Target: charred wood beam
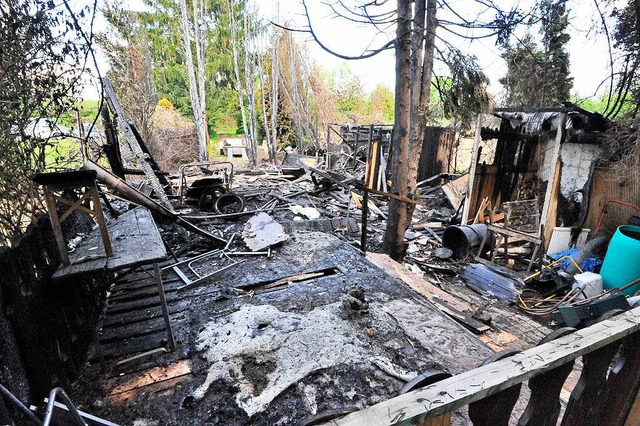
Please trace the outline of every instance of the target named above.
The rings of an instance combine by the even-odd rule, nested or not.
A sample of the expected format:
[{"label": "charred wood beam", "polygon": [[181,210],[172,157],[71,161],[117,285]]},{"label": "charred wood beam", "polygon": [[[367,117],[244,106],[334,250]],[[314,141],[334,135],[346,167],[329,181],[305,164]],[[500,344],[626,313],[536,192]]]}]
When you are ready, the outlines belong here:
[{"label": "charred wood beam", "polygon": [[514,132],[509,132],[482,127],[481,132],[481,139],[484,141],[493,139],[497,139],[510,142],[515,141],[526,140],[530,140],[537,141],[539,137],[538,135],[534,135],[522,133]]}]

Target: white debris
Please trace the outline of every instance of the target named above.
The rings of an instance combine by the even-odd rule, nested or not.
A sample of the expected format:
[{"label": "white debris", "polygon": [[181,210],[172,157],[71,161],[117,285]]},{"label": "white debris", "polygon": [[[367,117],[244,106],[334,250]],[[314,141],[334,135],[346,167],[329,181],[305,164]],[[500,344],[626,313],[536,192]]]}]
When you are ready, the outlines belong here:
[{"label": "white debris", "polygon": [[[239,388],[236,398],[237,404],[251,416],[266,409],[272,400],[291,385],[297,383],[312,372],[361,359],[366,359],[367,343],[358,339],[358,332],[350,322],[342,318],[340,302],[316,308],[305,315],[280,311],[271,305],[245,306],[230,316],[209,322],[198,337],[197,348],[202,351],[210,366],[205,382],[193,392],[193,397],[198,400],[204,397],[210,385],[218,380],[233,381]],[[255,364],[271,365],[262,379],[266,384],[256,396],[256,389],[250,378],[243,373],[243,366],[248,358]],[[307,392],[311,400],[312,392]]]},{"label": "white debris", "polygon": [[313,220],[315,219],[319,219],[321,216],[320,212],[316,209],[312,207],[304,207],[297,205],[293,205],[288,208],[295,214],[304,216],[309,219]]},{"label": "white debris", "polygon": [[255,251],[261,250],[288,239],[289,237],[282,225],[277,222],[267,213],[261,212],[247,221],[242,234],[243,240],[250,250]]}]

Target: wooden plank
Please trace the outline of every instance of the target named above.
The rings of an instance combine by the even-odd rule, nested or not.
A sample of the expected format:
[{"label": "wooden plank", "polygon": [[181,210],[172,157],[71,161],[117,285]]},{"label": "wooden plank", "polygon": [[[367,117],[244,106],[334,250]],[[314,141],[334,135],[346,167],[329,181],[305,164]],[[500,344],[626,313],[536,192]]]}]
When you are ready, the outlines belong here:
[{"label": "wooden plank", "polygon": [[415,291],[431,301],[437,297],[459,311],[465,311],[470,309],[470,305],[458,299],[424,279],[403,269],[401,264],[396,262],[385,254],[375,253],[367,253],[366,256],[368,260],[391,276],[402,281]]},{"label": "wooden plank", "polygon": [[110,379],[105,383],[105,389],[110,396],[136,389],[155,383],[171,379],[191,373],[191,363],[189,359],[184,359],[173,363],[165,367],[163,366],[152,368],[127,375]]},{"label": "wooden plank", "polygon": [[[149,297],[157,297],[158,292],[155,283],[153,285],[134,290],[128,291],[121,290],[116,293],[112,292],[107,301],[109,305],[141,299]],[[167,283],[163,281],[165,292],[168,293],[175,292],[182,285],[180,282],[174,281],[167,284]]]},{"label": "wooden plank", "polygon": [[[120,360],[133,354],[137,354],[161,347],[165,347],[167,343],[167,333],[164,327],[160,332],[153,332],[141,337],[136,337],[129,339],[115,341],[107,344],[101,345],[102,355],[105,359],[116,359]],[[176,324],[177,327],[186,323],[181,324]]]},{"label": "wooden plank", "polygon": [[547,216],[544,222],[541,223],[544,225],[544,239],[547,243],[544,249],[544,253],[548,247],[548,241],[550,243],[553,231],[557,224],[557,219],[558,215],[557,211],[558,199],[558,194],[560,189],[561,161],[557,161],[553,182],[550,182],[551,190]]},{"label": "wooden plank", "polygon": [[[99,335],[99,339],[102,344],[106,344],[128,339],[145,336],[165,329],[164,319],[159,316],[148,320],[122,326],[111,327],[107,327],[102,330]],[[186,316],[181,311],[169,316],[175,325],[183,325]]]},{"label": "wooden plank", "polygon": [[[145,310],[159,306],[160,302],[158,289],[156,288],[155,294],[151,296],[135,300],[111,304],[107,307],[106,314],[110,315],[118,313]],[[197,296],[205,296],[211,294],[221,293],[222,289],[218,287],[203,287],[204,291],[199,291],[197,295],[183,292],[175,291],[168,293],[166,298],[168,303],[175,303],[186,299],[190,299]]]},{"label": "wooden plank", "polygon": [[131,406],[146,396],[152,394],[156,394],[173,392],[176,385],[190,378],[191,374],[186,374],[181,376],[155,383],[153,383],[147,386],[107,397],[106,399],[106,403],[111,406],[120,406],[130,410]]},{"label": "wooden plank", "polygon": [[[86,239],[76,249],[70,256],[71,265],[59,268],[53,275],[54,279],[64,278],[86,272],[94,272],[105,268],[110,271],[132,267],[149,263],[166,258],[167,252],[150,211],[142,206],[126,212],[117,219],[110,222],[108,227],[113,247],[114,256],[107,258],[98,228],[92,231]],[[88,258],[92,259],[84,262],[81,261]]]},{"label": "wooden plank", "polygon": [[463,224],[467,224],[470,212],[470,207],[472,203],[473,189],[478,159],[478,152],[483,118],[481,114],[479,114],[476,123],[476,130],[472,149],[471,162],[470,166],[465,205],[464,205],[461,222]]},{"label": "wooden plank", "polygon": [[[560,179],[560,169],[561,165],[560,156],[561,146],[564,136],[567,116],[566,113],[561,113],[559,117],[557,128],[556,137],[554,141],[553,153],[552,155],[554,171],[552,177],[548,180],[544,202],[542,212],[541,211],[540,223],[545,225],[545,229],[551,229],[551,233],[555,226],[557,199],[557,187],[559,187]],[[549,226],[551,222],[550,212],[554,222]],[[550,241],[550,236],[545,241]]]},{"label": "wooden plank", "polygon": [[635,308],[611,319],[606,320],[553,341],[530,349],[503,360],[451,377],[440,382],[377,404],[333,421],[331,425],[360,425],[365,424],[369,426],[388,425],[409,425],[453,411],[472,402],[477,401],[508,387],[521,383],[538,374],[555,368],[588,353],[595,351],[640,330],[640,308]]},{"label": "wooden plank", "polygon": [[565,414],[562,421],[562,426],[597,426],[603,423],[598,422],[603,411],[606,392],[607,374],[609,367],[619,348],[621,341],[619,340],[611,343],[606,346],[585,355],[583,359],[583,368],[581,376],[572,393],[566,408]]},{"label": "wooden plank", "polygon": [[474,319],[468,314],[461,312],[450,306],[445,302],[441,301],[434,297],[431,301],[438,309],[446,314],[476,334],[481,334],[491,329],[490,327]]},{"label": "wooden plank", "polygon": [[539,243],[541,238],[528,234],[519,231],[498,226],[489,224],[487,227],[490,230],[500,234],[504,234],[513,237],[518,238],[529,241],[535,243]]}]

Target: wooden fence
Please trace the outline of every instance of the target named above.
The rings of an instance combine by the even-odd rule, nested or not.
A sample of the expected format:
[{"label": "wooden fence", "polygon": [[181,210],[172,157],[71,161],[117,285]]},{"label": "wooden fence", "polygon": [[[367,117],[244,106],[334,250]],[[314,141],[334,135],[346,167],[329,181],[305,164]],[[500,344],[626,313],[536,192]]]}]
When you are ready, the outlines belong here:
[{"label": "wooden fence", "polygon": [[562,419],[562,426],[640,425],[640,399],[637,394],[640,384],[640,308],[636,308],[581,330],[558,334],[559,337],[535,347],[413,391],[331,421],[326,425],[447,425],[451,413],[468,405],[469,416],[474,425],[499,426],[508,424],[513,408],[518,400],[522,383],[527,381],[531,391],[525,410],[519,417],[519,426],[538,426],[555,425],[561,412],[560,392],[566,379],[573,369],[575,360],[582,357],[582,372],[566,406]]}]

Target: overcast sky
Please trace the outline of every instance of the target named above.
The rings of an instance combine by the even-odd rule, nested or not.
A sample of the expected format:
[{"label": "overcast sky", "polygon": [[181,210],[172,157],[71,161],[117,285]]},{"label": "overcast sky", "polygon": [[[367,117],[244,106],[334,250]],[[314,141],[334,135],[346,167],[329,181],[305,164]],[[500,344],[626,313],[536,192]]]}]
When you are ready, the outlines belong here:
[{"label": "overcast sky", "polygon": [[[582,97],[592,96],[600,83],[608,75],[608,54],[606,39],[590,31],[597,13],[593,1],[569,1],[570,11],[570,26],[569,31],[571,38],[568,47],[570,53],[571,73],[574,79],[574,91]],[[342,19],[333,17],[330,9],[323,5],[321,0],[307,0],[312,20],[312,24],[318,36],[329,48],[346,55],[357,55],[368,48],[382,45],[393,33],[393,27],[387,35],[381,34],[369,25],[355,24]],[[476,40],[472,42],[457,40],[449,36],[441,29],[437,34],[446,37],[462,50],[476,55],[479,63],[491,81],[490,90],[495,96],[500,96],[502,89],[497,80],[505,74],[505,65],[495,44],[493,39]],[[391,50],[366,60],[348,61],[349,67],[359,76],[367,91],[372,90],[377,84],[382,83],[393,89],[395,76],[393,51]],[[300,27],[307,25],[300,0],[254,0],[261,14],[269,19],[291,26]],[[297,33],[296,37],[301,44],[305,45],[312,59],[326,70],[337,68],[346,61],[335,57],[321,49],[308,34]],[[471,2],[463,0],[450,0],[448,4],[471,15],[475,12],[468,7]],[[141,0],[132,0],[124,4],[133,9],[140,10],[144,8]],[[98,16],[95,26],[95,31],[103,31],[105,26],[104,19]],[[96,97],[96,90],[87,90],[87,97]],[[515,2],[503,0],[504,5],[512,6]],[[78,5],[90,0],[73,0]],[[106,64],[101,60],[102,71],[106,71]],[[357,2],[356,0],[345,0],[347,4]],[[539,29],[535,28],[530,31],[536,35]],[[276,18],[276,7],[278,3],[279,12]],[[529,0],[522,0],[522,4],[526,5]],[[435,72],[444,72],[441,68]]]}]

